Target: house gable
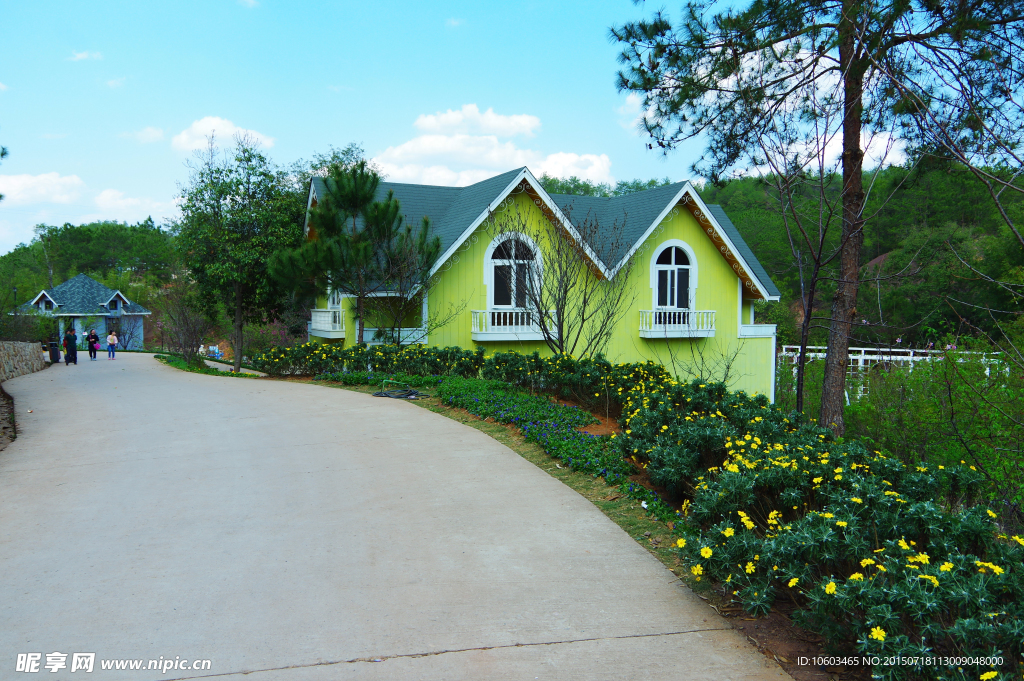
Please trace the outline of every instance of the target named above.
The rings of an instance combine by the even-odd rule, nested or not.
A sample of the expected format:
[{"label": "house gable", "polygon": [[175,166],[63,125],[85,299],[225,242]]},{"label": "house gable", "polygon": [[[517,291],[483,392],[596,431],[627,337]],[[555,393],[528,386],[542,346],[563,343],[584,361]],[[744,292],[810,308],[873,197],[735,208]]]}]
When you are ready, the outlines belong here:
[{"label": "house gable", "polygon": [[151,315],[149,310],[131,301],[119,291],[113,290],[84,274],[78,275],[49,290],[43,289],[27,306],[33,305],[44,297],[54,302],[54,308],[52,312],[55,316],[94,316],[99,317],[108,316],[111,311],[104,306],[116,298],[122,302],[122,313],[129,315]]}]

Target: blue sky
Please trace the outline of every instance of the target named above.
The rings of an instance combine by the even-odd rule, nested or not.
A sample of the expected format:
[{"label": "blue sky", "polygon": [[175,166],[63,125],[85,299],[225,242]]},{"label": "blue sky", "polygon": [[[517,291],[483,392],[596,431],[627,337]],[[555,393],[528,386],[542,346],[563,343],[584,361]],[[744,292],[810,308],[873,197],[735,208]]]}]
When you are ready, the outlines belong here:
[{"label": "blue sky", "polygon": [[285,165],[333,146],[360,143],[394,181],[465,184],[526,164],[537,174],[576,175],[598,181],[654,177],[687,178],[695,149],[674,152],[668,159],[648,149],[634,128],[640,101],[615,90],[617,47],[608,40],[608,27],[651,12],[624,0],[576,2],[285,2],[278,0],[205,0],[173,3],[99,2],[4,2],[4,39],[0,43],[0,142],[11,152],[0,168],[0,253],[32,237],[33,225],[106,219],[135,221],[151,215],[159,222],[174,215],[177,186],[187,179],[186,160],[212,129],[225,142],[236,129],[252,131],[275,161]]}]

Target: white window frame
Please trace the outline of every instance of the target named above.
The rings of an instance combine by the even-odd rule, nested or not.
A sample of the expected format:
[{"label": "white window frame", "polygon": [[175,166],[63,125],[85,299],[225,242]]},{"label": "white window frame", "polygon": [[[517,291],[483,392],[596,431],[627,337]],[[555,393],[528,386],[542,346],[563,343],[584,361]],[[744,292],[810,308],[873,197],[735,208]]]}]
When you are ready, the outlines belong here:
[{"label": "white window frame", "polygon": [[[671,239],[660,243],[653,251],[650,262],[650,283],[652,298],[652,310],[673,310],[684,309],[679,307],[666,308],[658,305],[658,273],[661,269],[670,270],[675,270],[681,267],[686,267],[689,271],[688,302],[688,310],[695,311],[696,293],[698,286],[698,267],[696,255],[691,247],[686,242],[676,239]],[[682,249],[690,262],[689,266],[669,265],[657,265],[657,258],[669,247],[678,247]]]},{"label": "white window frame", "polygon": [[332,310],[340,310],[341,306],[342,292],[335,290],[329,288],[327,298],[327,309]]},{"label": "white window frame", "polygon": [[[494,300],[494,293],[496,288],[494,280],[494,269],[496,265],[505,264],[511,264],[525,261],[505,260],[494,260],[493,254],[497,247],[508,240],[517,239],[522,241],[534,253],[533,268],[535,280],[534,285],[539,286],[542,279],[543,262],[541,252],[535,241],[526,234],[501,234],[491,242],[485,252],[484,263],[484,282],[487,292],[487,310],[526,310],[530,309],[529,299],[525,307],[515,307],[515,287],[519,282],[514,283],[512,305],[495,305]],[[514,278],[516,274],[513,266],[512,271]]]}]

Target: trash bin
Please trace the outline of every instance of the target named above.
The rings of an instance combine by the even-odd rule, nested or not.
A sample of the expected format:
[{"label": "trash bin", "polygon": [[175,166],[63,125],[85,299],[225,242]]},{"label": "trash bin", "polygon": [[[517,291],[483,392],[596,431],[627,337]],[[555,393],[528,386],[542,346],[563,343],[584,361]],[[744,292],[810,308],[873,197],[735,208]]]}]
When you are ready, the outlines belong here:
[{"label": "trash bin", "polygon": [[56,341],[49,341],[49,354],[51,363],[59,363],[61,360],[59,347]]}]

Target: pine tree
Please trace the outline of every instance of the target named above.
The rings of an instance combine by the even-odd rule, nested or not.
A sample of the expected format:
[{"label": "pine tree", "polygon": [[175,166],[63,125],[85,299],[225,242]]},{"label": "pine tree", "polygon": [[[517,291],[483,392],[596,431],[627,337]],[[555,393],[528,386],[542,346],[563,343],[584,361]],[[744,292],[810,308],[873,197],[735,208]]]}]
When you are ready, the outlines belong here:
[{"label": "pine tree", "polygon": [[[851,329],[855,319],[866,194],[863,182],[863,134],[898,135],[900,122],[943,91],[947,84],[966,77],[977,86],[1005,87],[1004,71],[1019,60],[1024,18],[1024,0],[751,0],[745,7],[714,12],[710,0],[689,1],[675,26],[661,11],[651,19],[612,28],[611,35],[623,45],[618,85],[622,90],[643,93],[646,112],[641,127],[665,153],[687,139],[705,137],[708,150],[693,170],[716,181],[741,164],[758,165],[758,138],[778,115],[795,115],[811,126],[825,105],[839,111],[841,120],[842,212],[839,275],[832,306],[822,404],[821,421],[841,435],[847,358]],[[1016,79],[1008,95],[1020,94]]]}]

